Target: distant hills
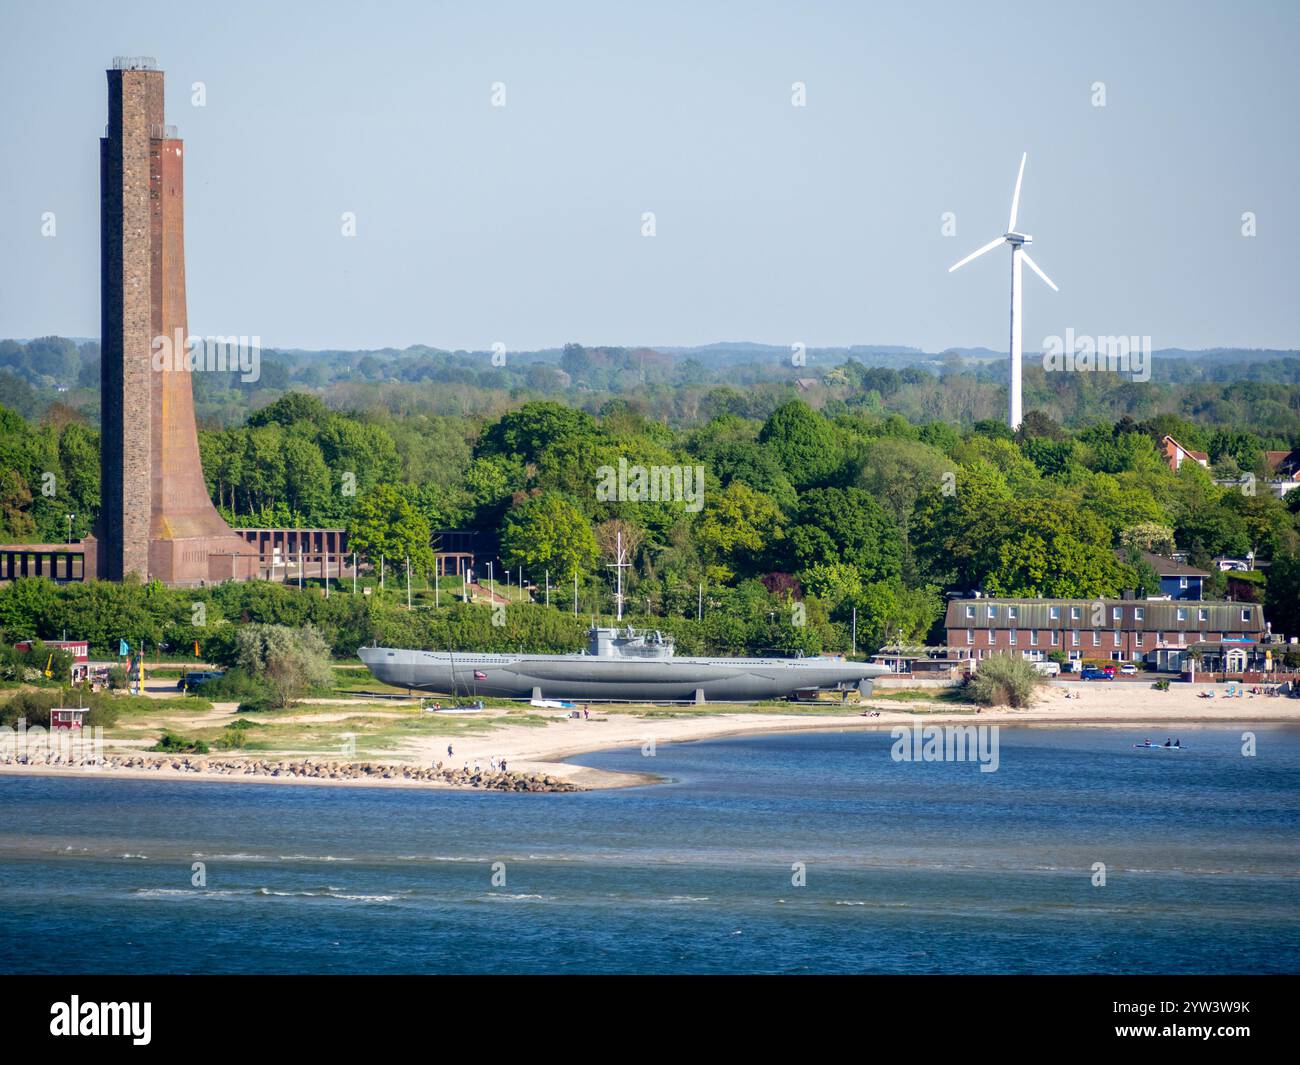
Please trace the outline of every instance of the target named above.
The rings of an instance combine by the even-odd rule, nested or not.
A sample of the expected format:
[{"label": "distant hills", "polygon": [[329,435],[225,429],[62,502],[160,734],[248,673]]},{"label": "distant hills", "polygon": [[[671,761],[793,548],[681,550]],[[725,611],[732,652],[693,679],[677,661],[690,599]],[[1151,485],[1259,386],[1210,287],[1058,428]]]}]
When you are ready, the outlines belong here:
[{"label": "distant hills", "polygon": [[[938,362],[951,355],[976,361],[1006,358],[1007,351],[979,346],[954,346],[935,352],[908,345],[851,344],[807,347],[806,354],[820,362],[852,358],[867,364],[905,365]],[[792,345],[745,341],[722,341],[697,345],[588,345],[594,349],[655,352],[679,358],[693,358],[707,364],[711,359],[726,362],[790,355]],[[491,355],[489,350],[447,349],[425,344],[414,344],[404,348],[388,346],[374,349],[311,349],[267,346],[267,350],[274,350],[304,359],[372,356],[382,358],[460,355]],[[1300,358],[1300,349],[1276,349],[1217,347],[1206,349],[1165,348],[1152,351],[1155,359],[1218,359],[1229,362]],[[556,362],[564,352],[561,348],[510,350],[511,356],[529,361]],[[77,346],[98,342],[97,338],[68,337]],[[15,343],[26,344],[37,338],[12,338]],[[1026,350],[1026,357],[1032,357],[1034,351]]]}]

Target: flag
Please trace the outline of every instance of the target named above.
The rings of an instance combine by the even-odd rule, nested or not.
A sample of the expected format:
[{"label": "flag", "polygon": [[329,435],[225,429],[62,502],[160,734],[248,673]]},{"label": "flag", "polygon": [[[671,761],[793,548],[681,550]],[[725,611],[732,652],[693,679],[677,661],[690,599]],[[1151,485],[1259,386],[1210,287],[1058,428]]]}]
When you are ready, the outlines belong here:
[{"label": "flag", "polygon": [[130,653],[130,649],[128,644],[125,640],[121,639],[119,641],[119,651],[118,653],[119,657],[127,657]]},{"label": "flag", "polygon": [[196,658],[200,657],[200,652],[199,643],[196,639],[193,644],[194,650],[194,655]]},{"label": "flag", "polygon": [[473,675],[476,680],[487,680],[487,675],[483,672],[476,669],[473,671]]}]

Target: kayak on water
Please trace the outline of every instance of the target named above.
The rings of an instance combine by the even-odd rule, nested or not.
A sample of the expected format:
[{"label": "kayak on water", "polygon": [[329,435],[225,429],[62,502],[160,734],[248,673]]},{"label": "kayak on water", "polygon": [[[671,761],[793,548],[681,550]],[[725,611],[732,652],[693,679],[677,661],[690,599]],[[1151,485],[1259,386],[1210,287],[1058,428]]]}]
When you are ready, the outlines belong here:
[{"label": "kayak on water", "polygon": [[1182,744],[1174,744],[1170,745],[1146,743],[1140,744],[1132,744],[1134,749],[1148,749],[1171,750],[1182,750],[1186,749]]}]

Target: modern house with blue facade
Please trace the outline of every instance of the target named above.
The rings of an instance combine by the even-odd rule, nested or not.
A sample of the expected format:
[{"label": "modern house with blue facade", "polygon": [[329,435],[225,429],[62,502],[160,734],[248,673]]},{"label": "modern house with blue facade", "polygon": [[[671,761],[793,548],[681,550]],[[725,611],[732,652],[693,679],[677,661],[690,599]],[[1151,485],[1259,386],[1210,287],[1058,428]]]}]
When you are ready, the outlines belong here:
[{"label": "modern house with blue facade", "polygon": [[1202,600],[1202,584],[1211,575],[1186,564],[1145,551],[1141,553],[1142,559],[1154,569],[1160,578],[1161,593],[1177,600]]}]

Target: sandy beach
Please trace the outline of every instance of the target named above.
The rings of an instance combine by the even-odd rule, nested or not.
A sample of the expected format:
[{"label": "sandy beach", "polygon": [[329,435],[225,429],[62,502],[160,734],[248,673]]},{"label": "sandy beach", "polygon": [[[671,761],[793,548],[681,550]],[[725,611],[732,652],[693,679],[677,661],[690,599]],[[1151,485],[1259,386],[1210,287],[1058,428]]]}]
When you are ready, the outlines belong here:
[{"label": "sandy beach", "polygon": [[[1220,688],[1214,700],[1200,698],[1198,693],[1218,686],[1188,686],[1163,693],[1135,683],[1113,683],[1045,688],[1034,708],[950,709],[947,704],[904,704],[888,699],[867,699],[844,714],[803,714],[779,712],[711,713],[663,718],[639,718],[592,708],[590,721],[560,718],[544,730],[509,728],[456,743],[454,759],[457,764],[503,756],[511,768],[548,771],[558,777],[588,787],[626,786],[655,780],[651,750],[662,744],[791,731],[885,730],[920,719],[927,724],[994,724],[1013,727],[1132,727],[1137,731],[1261,723],[1300,723],[1300,700],[1259,696],[1224,699]],[[645,774],[614,774],[567,763],[562,760],[593,751],[640,747],[648,765]],[[417,746],[418,755],[428,759],[446,758],[446,745],[433,742]],[[879,711],[879,717],[863,718],[863,709]],[[1066,692],[1080,691],[1079,699],[1066,699]]]},{"label": "sandy beach", "polygon": [[[144,754],[140,741],[106,741],[106,754],[142,756],[159,762],[157,769],[0,764],[0,773],[82,775],[104,778],[237,781],[251,783],[383,787],[458,787],[465,783],[405,778],[402,772],[440,768],[489,775],[491,760],[504,760],[511,776],[544,777],[583,788],[624,787],[657,782],[654,757],[661,745],[774,732],[884,730],[914,722],[1019,727],[1132,727],[1137,740],[1149,735],[1159,742],[1172,729],[1300,723],[1300,700],[1259,695],[1225,698],[1223,685],[1180,685],[1162,693],[1140,682],[1076,683],[1045,686],[1031,709],[981,709],[944,700],[871,698],[844,708],[826,703],[772,710],[737,707],[669,708],[592,706],[589,719],[566,717],[562,711],[534,710],[527,724],[510,721],[505,708],[462,717],[478,729],[450,737],[444,733],[409,736],[390,757],[365,762],[374,769],[396,769],[392,777],[373,775],[344,779],[299,775],[293,770],[267,776],[196,769],[192,763],[258,760],[318,768],[339,761],[339,756],[293,751],[245,756],[236,750],[206,757]],[[611,773],[573,764],[565,759],[593,751],[636,748],[642,751],[646,768],[644,773]],[[348,717],[322,700],[300,707],[281,721],[304,725],[336,723]],[[234,704],[217,704],[211,711],[190,716],[189,722],[218,726],[236,717]],[[369,711],[373,716],[408,720],[418,712],[415,703],[389,703]],[[1208,689],[1217,692],[1214,700],[1200,697]]]}]

